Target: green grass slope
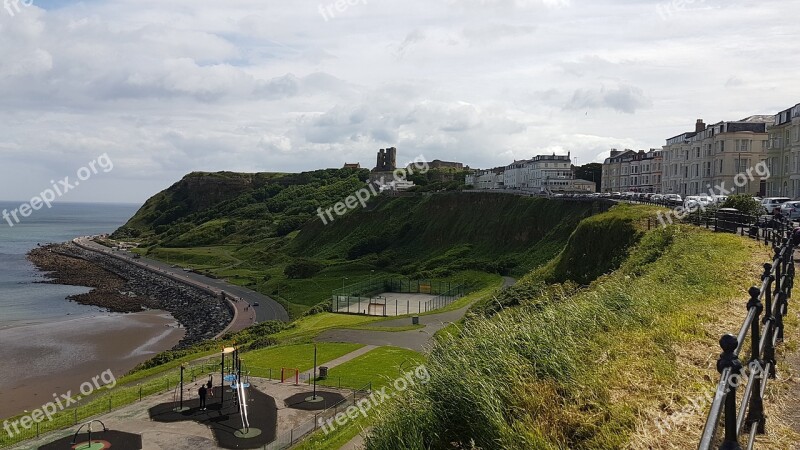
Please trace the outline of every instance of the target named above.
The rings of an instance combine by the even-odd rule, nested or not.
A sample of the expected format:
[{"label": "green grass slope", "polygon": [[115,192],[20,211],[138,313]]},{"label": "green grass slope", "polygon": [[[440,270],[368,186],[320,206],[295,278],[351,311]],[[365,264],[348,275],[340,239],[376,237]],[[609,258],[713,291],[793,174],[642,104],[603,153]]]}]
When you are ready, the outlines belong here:
[{"label": "green grass slope", "polygon": [[[671,404],[683,405],[714,387],[703,380],[714,376],[713,363],[719,331],[710,326],[725,317],[744,316],[743,300],[731,312],[730,299],[743,299],[747,288],[759,279],[760,263],[770,258],[762,246],[739,237],[682,226],[643,232],[628,229],[630,222],[619,217],[647,216],[651,211],[637,208],[600,215],[587,220],[597,230],[634,233],[633,243],[619,260],[617,248],[596,247],[614,262],[603,267],[614,270],[583,287],[573,281],[532,289],[544,276],[565,275],[560,265],[585,250],[568,247],[548,269],[534,272],[526,281],[530,290],[516,290],[517,304],[487,317],[475,315],[455,333],[443,333],[431,351],[427,362],[432,382],[415,388],[385,411],[367,441],[367,450],[479,448],[530,449],[596,449],[647,448],[658,433],[646,418],[667,414]],[[670,442],[690,446],[695,436],[670,436]],[[648,438],[631,445],[632,435],[649,427]],[[569,245],[579,245],[583,238],[574,235]],[[625,238],[606,236],[624,244]]]},{"label": "green grass slope", "polygon": [[[280,301],[295,318],[326,299],[335,288],[381,275],[437,279],[466,283],[478,288],[494,281],[490,274],[521,274],[552,259],[562,249],[577,224],[592,213],[593,204],[470,192],[419,193],[411,197],[376,197],[364,208],[359,207],[325,225],[316,214],[317,208],[326,209],[362,188],[368,173],[363,170],[333,169],[296,174],[193,173],[147,201],[134,217],[114,234],[114,238],[140,241],[139,251],[157,259],[186,267],[259,291]],[[432,178],[428,187],[440,182]]]}]

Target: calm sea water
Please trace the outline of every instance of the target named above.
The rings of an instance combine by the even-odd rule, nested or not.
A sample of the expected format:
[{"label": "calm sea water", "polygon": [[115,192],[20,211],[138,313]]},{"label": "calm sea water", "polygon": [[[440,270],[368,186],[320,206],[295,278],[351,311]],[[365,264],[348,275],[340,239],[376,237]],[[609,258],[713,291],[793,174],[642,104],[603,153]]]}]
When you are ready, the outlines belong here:
[{"label": "calm sea water", "polygon": [[[87,292],[87,288],[36,283],[43,277],[25,258],[27,252],[39,244],[68,241],[77,236],[111,232],[126,222],[138,209],[138,205],[57,203],[50,209],[35,211],[28,217],[12,227],[0,217],[0,292],[0,329],[23,325],[91,315],[100,311],[95,307],[79,305],[65,300],[65,296]],[[4,208],[10,210],[19,207],[19,203],[0,202],[0,214]]]}]

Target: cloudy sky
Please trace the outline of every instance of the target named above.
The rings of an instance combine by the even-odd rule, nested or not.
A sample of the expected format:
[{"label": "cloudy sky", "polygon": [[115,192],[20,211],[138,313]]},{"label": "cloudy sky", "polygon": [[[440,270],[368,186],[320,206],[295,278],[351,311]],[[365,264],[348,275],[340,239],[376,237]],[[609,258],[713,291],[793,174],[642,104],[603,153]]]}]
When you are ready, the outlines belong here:
[{"label": "cloudy sky", "polygon": [[774,113],[800,102],[800,42],[797,25],[800,3],[795,0],[662,0],[343,0],[338,9],[334,0],[84,0],[6,0],[0,16],[0,200],[26,200],[104,154],[114,162],[114,170],[97,174],[64,196],[65,201],[140,202],[192,171],[298,171],[340,166],[346,161],[373,168],[377,149],[395,145],[402,163],[418,156],[459,161],[474,167],[492,167],[545,152],[570,153],[582,164],[603,159],[611,148],[647,148],[663,146],[664,139],[690,129],[698,117],[710,122]]}]

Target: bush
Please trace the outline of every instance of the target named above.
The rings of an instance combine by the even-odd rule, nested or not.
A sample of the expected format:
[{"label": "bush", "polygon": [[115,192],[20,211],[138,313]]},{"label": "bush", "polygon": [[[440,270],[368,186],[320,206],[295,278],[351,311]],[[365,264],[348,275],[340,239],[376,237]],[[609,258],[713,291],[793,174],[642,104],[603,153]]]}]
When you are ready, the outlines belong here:
[{"label": "bush", "polygon": [[264,336],[254,340],[245,346],[244,349],[246,351],[251,351],[268,347],[277,344],[277,340],[270,336]]},{"label": "bush", "polygon": [[281,237],[285,236],[294,231],[299,229],[308,221],[308,217],[304,216],[289,216],[279,222],[277,226],[276,231],[277,236]]},{"label": "bush", "polygon": [[303,316],[310,316],[321,313],[326,312],[332,312],[332,300],[328,299],[316,305],[304,313]]},{"label": "bush", "polygon": [[734,208],[745,214],[752,215],[759,215],[764,214],[764,210],[761,204],[752,197],[752,196],[744,194],[738,194],[730,196],[720,207],[727,208]]},{"label": "bush", "polygon": [[294,279],[300,279],[309,278],[315,275],[324,268],[323,264],[316,261],[305,259],[298,259],[286,266],[284,270],[284,274],[287,278]]}]

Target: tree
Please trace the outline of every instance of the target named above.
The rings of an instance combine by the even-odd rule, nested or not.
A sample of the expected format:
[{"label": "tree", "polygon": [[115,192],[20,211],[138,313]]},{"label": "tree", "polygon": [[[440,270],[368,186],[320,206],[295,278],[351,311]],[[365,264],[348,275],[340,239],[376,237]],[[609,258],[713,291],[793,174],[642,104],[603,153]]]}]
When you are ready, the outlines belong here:
[{"label": "tree", "polygon": [[602,164],[598,163],[591,163],[581,166],[573,166],[575,173],[575,178],[595,182],[596,186],[595,192],[600,192],[601,186],[602,168]]}]

